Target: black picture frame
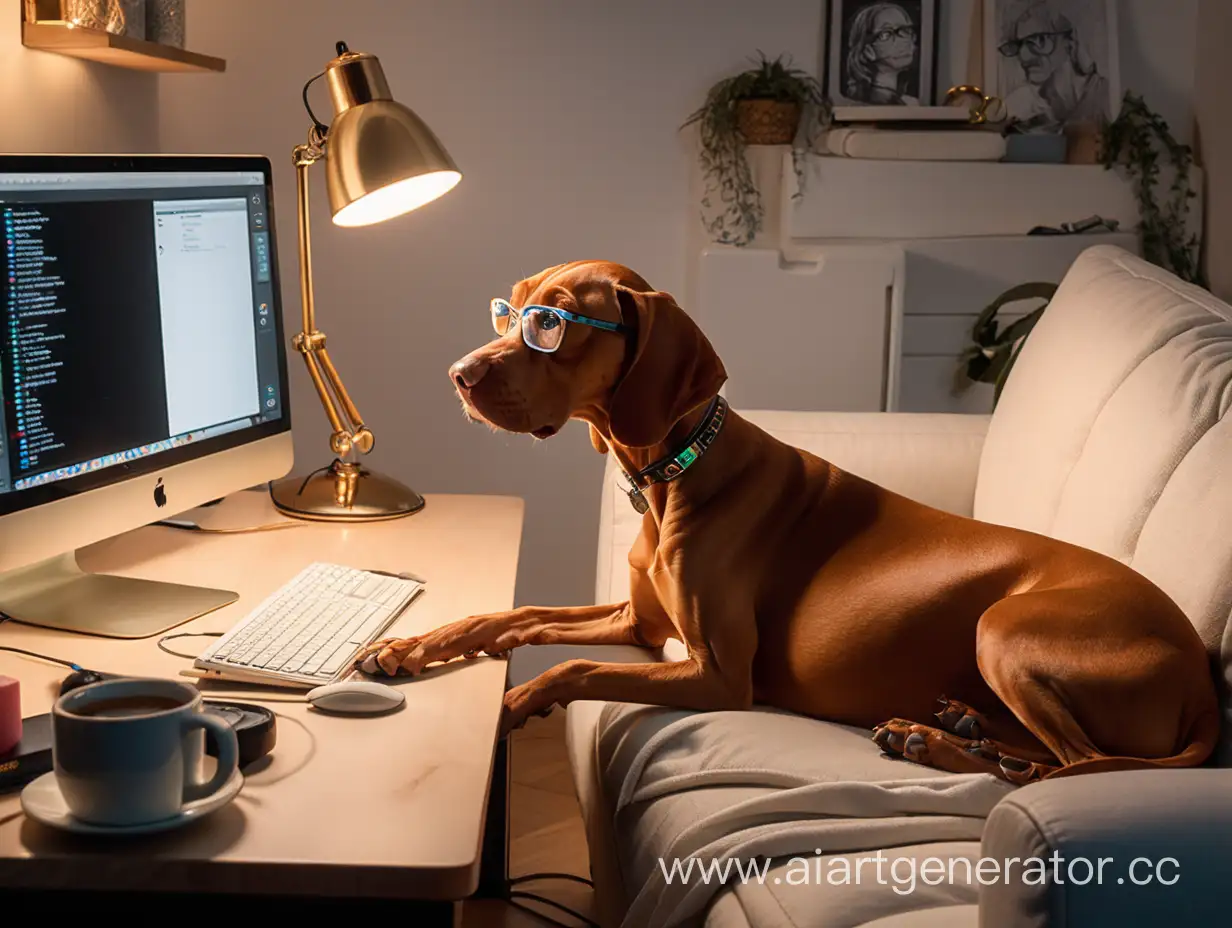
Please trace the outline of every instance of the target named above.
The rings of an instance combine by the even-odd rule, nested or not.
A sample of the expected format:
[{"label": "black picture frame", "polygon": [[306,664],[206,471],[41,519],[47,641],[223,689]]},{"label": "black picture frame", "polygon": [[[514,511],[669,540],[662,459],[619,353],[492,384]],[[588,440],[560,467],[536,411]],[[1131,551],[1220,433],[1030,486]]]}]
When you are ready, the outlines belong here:
[{"label": "black picture frame", "polygon": [[[935,105],[938,66],[939,0],[829,0],[827,14],[826,94],[835,106],[885,107],[888,112],[900,107]],[[901,66],[905,57],[903,30],[908,27],[914,32],[910,61],[905,67]],[[897,33],[879,38],[879,33]]]}]

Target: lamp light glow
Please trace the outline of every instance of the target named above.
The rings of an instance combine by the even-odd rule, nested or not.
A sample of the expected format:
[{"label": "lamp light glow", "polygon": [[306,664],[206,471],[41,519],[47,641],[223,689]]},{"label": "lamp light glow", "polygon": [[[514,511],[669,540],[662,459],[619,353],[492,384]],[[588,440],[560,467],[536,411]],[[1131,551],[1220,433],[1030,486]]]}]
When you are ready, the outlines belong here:
[{"label": "lamp light glow", "polygon": [[416,209],[440,197],[452,189],[461,179],[461,172],[455,171],[437,171],[397,181],[372,191],[340,209],[333,217],[333,222],[340,227],[361,227],[386,221]]}]

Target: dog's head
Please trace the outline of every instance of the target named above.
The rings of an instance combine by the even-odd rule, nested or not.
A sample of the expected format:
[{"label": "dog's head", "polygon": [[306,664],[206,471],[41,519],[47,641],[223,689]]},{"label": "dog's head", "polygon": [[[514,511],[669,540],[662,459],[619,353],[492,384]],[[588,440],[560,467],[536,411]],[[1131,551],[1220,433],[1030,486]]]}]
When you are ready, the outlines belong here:
[{"label": "dog's head", "polygon": [[565,329],[557,349],[548,354],[525,343],[521,324],[456,362],[448,372],[468,416],[509,432],[527,433],[542,439],[555,435],[571,417],[591,422],[592,439],[599,450],[606,450],[601,433],[628,447],[650,447],[664,440],[674,425],[691,410],[713,398],[727,377],[722,365],[705,336],[669,294],[654,291],[640,276],[622,265],[599,261],[581,261],[552,267],[515,285],[509,302],[515,310],[540,305],[622,326],[620,333],[579,322],[551,320]]}]

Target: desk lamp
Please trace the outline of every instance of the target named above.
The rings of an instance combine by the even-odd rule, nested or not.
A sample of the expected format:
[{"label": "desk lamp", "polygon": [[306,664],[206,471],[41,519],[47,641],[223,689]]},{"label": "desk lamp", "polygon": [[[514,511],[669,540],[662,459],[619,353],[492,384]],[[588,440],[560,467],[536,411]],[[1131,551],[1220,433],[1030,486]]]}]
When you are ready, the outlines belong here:
[{"label": "desk lamp", "polygon": [[[422,509],[424,498],[399,482],[365,469],[358,461],[374,447],[374,436],[348,393],[326,349],[326,337],[316,326],[311,259],[309,167],[324,159],[333,223],[344,228],[380,223],[420,207],[452,189],[462,177],[441,142],[414,112],[394,101],[379,60],[370,54],[353,52],[340,41],[335,59],[305,85],[303,99],[313,123],[308,142],[293,149],[297,177],[302,331],[292,339],[293,347],[301,353],[333,431],[329,441],[336,460],[306,477],[293,476],[273,483],[270,494],[278,509],[289,516],[321,521],[368,521],[398,518]],[[336,117],[329,127],[316,118],[307,99],[310,86],[323,76],[327,81]]]}]

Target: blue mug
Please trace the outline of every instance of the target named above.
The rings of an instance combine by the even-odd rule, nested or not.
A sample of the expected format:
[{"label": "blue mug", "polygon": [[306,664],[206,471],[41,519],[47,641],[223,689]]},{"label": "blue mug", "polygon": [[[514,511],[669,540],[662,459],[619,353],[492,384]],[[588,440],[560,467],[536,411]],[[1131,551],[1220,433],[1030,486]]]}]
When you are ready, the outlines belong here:
[{"label": "blue mug", "polygon": [[[195,687],[172,680],[121,678],[94,683],[61,696],[53,708],[52,721],[54,769],[59,789],[74,818],[97,825],[134,826],[168,819],[209,801],[238,770],[238,745],[233,729],[221,719],[204,713],[202,696]],[[218,745],[217,769],[210,781],[202,783],[203,732],[208,729]]]}]

